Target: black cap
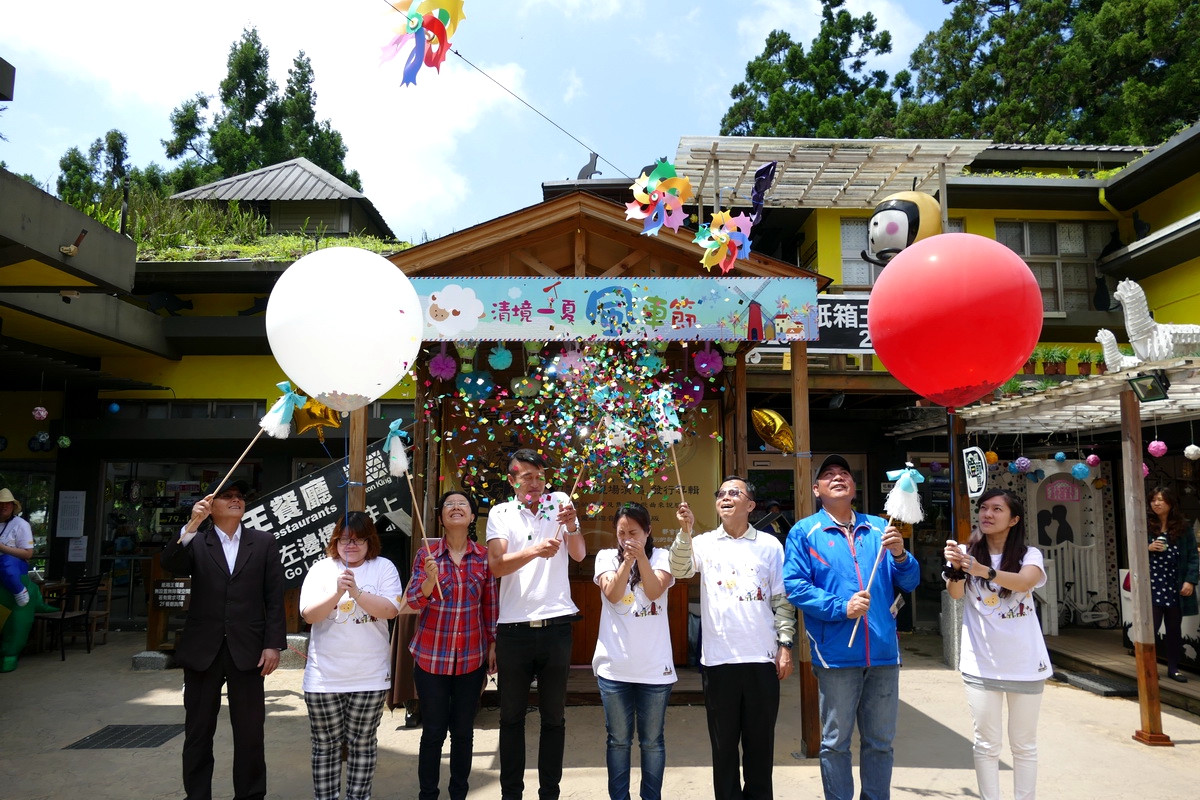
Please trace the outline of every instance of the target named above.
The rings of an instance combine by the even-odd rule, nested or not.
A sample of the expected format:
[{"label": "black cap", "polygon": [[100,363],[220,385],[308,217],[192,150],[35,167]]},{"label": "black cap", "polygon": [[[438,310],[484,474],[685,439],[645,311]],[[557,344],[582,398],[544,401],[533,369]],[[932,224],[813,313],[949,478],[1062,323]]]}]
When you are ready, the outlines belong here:
[{"label": "black cap", "polygon": [[[250,486],[246,481],[238,479],[227,481],[220,489],[220,493],[224,493],[235,489],[241,492],[244,497],[248,496],[250,491]],[[217,484],[213,484],[210,489],[215,489]]]},{"label": "black cap", "polygon": [[848,462],[841,455],[835,454],[830,454],[821,463],[814,475],[814,479],[819,478],[822,473],[830,466],[838,466],[850,472],[851,468]]}]

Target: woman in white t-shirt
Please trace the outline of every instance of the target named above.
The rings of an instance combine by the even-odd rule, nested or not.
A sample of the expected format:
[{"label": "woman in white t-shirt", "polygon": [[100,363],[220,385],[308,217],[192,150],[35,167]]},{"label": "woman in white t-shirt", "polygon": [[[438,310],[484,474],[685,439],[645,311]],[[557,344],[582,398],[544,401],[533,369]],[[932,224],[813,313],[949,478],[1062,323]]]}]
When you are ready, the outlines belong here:
[{"label": "woman in white t-shirt", "polygon": [[403,588],[396,568],[388,559],[380,557],[381,542],[370,515],[357,511],[348,513],[337,523],[326,550],[328,557],[315,563],[308,572],[301,588],[300,609],[303,619],[312,626],[302,687],[310,721],[314,800],[338,800],[341,783],[341,756],[343,744],[348,748],[346,799],[363,800],[370,797],[378,753],[377,733],[390,680],[388,620],[398,615]]},{"label": "woman in white t-shirt", "polygon": [[618,547],[600,551],[595,558],[595,581],[602,591],[602,610],[597,645],[592,664],[598,683],[604,708],[607,737],[608,790],[611,800],[629,800],[632,736],[636,722],[641,760],[641,800],[659,800],[665,767],[664,723],[672,685],[676,680],[667,614],[667,591],[674,582],[668,563],[668,552],[653,547],[649,511],[638,503],[625,503],[617,511],[614,518]]},{"label": "woman in white t-shirt", "polygon": [[950,596],[957,599],[965,598],[960,661],[968,701],[974,720],[974,761],[981,800],[1000,800],[999,763],[1003,733],[1003,707],[1007,701],[1009,742],[1012,755],[1015,800],[1033,800],[1036,795],[1037,754],[1036,733],[1044,680],[1053,673],[1035,609],[1033,590],[1046,583],[1041,552],[1025,543],[1024,505],[1009,492],[997,489],[986,492],[978,503],[978,528],[967,545],[961,546],[952,540],[946,542],[945,557],[950,569],[943,572]]}]

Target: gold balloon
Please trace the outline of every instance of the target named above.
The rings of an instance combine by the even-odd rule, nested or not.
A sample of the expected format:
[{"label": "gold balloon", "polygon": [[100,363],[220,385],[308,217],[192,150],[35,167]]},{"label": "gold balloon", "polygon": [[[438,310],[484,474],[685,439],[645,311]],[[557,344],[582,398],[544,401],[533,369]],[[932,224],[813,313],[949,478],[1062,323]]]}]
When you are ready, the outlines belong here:
[{"label": "gold balloon", "polygon": [[296,409],[293,416],[293,420],[297,427],[297,433],[302,434],[316,427],[319,441],[325,442],[323,427],[339,428],[341,424],[340,413],[309,397],[301,408]]},{"label": "gold balloon", "polygon": [[793,430],[780,414],[770,409],[752,409],[751,414],[752,423],[763,441],[785,452],[795,452],[795,446]]}]

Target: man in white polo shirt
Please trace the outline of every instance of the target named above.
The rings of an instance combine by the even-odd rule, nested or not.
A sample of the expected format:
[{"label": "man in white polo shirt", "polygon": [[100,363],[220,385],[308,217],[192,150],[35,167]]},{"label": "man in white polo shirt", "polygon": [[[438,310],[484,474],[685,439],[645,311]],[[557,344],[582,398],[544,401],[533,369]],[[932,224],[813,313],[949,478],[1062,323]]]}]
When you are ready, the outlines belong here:
[{"label": "man in white polo shirt", "polygon": [[749,525],[749,515],[755,507],[755,487],[742,477],[729,476],[715,494],[720,527],[692,539],[694,518],[686,503],[676,513],[682,527],[670,549],[671,572],[679,580],[701,572],[701,614],[703,682],[712,755],[715,800],[771,800],[775,726],[780,698],[780,683],[792,672],[791,649],[795,633],[795,612],[783,591],[783,548],[776,537]]},{"label": "man in white polo shirt", "polygon": [[518,449],[510,458],[508,479],[514,490],[514,499],[494,507],[488,515],[486,538],[490,570],[500,581],[496,650],[501,713],[499,739],[501,800],[520,800],[524,789],[525,751],[525,721],[530,687],[536,677],[541,721],[538,762],[540,800],[558,799],[565,740],[565,697],[572,645],[571,623],[579,610],[571,600],[567,556],[578,562],[586,557],[586,547],[570,497],[561,492],[546,492],[546,460],[533,449]]}]

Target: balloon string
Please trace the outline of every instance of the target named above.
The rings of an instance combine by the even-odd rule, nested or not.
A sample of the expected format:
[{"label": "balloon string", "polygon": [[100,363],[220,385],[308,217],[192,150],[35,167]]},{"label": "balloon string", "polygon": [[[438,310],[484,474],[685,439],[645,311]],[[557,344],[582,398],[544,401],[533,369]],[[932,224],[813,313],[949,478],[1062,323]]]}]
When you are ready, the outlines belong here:
[{"label": "balloon string", "polygon": [[[881,545],[865,590],[869,592],[875,576],[882,561],[884,549]],[[859,626],[863,618],[861,615],[856,621],[850,638],[848,643],[848,647],[852,646]],[[885,531],[892,523],[892,519],[890,515],[885,522]]]}]

